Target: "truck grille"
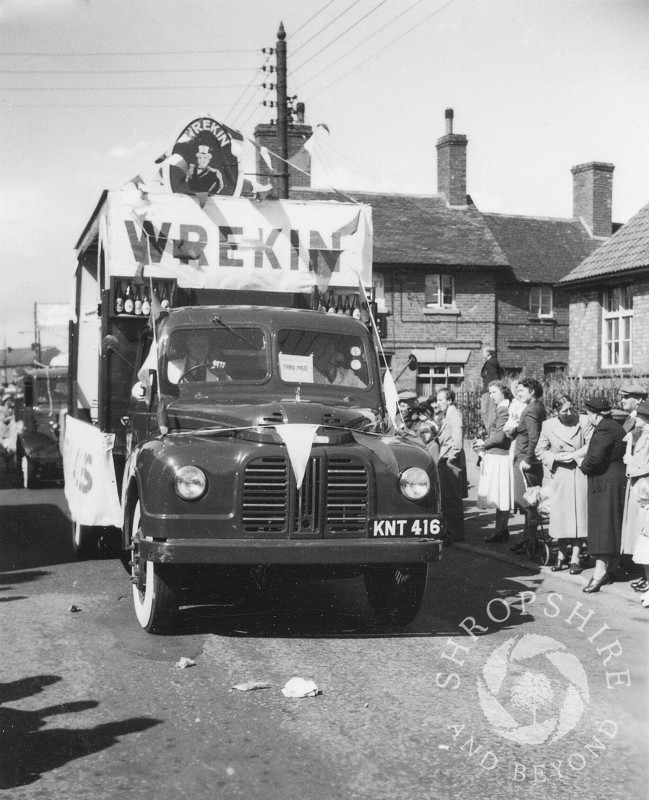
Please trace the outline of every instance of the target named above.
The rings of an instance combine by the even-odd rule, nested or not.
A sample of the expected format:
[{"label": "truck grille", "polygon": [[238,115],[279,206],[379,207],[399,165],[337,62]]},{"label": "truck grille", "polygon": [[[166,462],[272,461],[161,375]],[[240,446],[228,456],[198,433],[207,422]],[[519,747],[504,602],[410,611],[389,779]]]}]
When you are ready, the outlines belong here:
[{"label": "truck grille", "polygon": [[286,530],[288,513],[288,464],[283,457],[268,457],[250,462],[245,469],[243,484],[242,519],[243,528],[247,532],[281,532]]},{"label": "truck grille", "polygon": [[367,466],[358,460],[346,457],[313,457],[309,459],[301,488],[297,491],[293,474],[287,459],[283,457],[267,457],[252,461],[246,466],[244,474],[242,504],[242,525],[245,533],[285,533],[303,537],[365,535],[369,511],[369,482]]}]

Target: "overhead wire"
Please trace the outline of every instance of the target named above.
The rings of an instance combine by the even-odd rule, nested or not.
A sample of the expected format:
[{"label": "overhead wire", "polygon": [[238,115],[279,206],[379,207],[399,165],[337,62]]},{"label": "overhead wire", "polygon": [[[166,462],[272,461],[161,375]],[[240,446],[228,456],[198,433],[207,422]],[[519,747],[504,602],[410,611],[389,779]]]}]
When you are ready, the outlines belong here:
[{"label": "overhead wire", "polygon": [[151,55],[160,56],[179,55],[236,54],[248,54],[258,52],[258,49],[243,49],[239,50],[183,50],[173,51],[169,50],[161,51],[149,51],[101,52],[78,53],[60,52],[51,52],[47,53],[41,52],[6,52],[0,53],[0,56],[23,57],[111,57],[134,56],[144,56]]},{"label": "overhead wire", "polygon": [[351,5],[346,8],[332,20],[330,21],[322,28],[315,34],[305,42],[293,51],[293,56],[302,49],[325,30],[347,13],[356,5],[361,1],[359,0],[355,0]]},{"label": "overhead wire", "polygon": [[293,69],[294,74],[319,55],[325,50],[341,38],[346,35],[369,16],[377,11],[388,0],[382,0],[377,5],[338,35],[305,61]]},{"label": "overhead wire", "polygon": [[188,68],[169,68],[147,69],[136,68],[116,69],[93,69],[89,70],[77,69],[50,70],[32,69],[0,69],[0,74],[46,74],[50,75],[67,74],[73,74],[77,75],[86,74],[143,74],[185,72],[231,72],[250,71],[251,67],[190,67]]},{"label": "overhead wire", "polygon": [[382,52],[390,47],[405,36],[437,14],[452,4],[455,0],[449,0],[443,5],[408,29],[397,37],[393,39],[385,45],[349,70],[345,73],[334,80],[321,89],[311,95],[310,98],[316,97],[349,75],[352,71],[357,69],[374,58]]},{"label": "overhead wire", "polygon": [[320,69],[318,73],[307,78],[301,82],[301,87],[318,77],[328,70],[338,65],[349,55],[355,52],[370,40],[410,12],[424,0],[416,0],[413,4],[406,9],[390,19],[386,23],[349,49],[334,61]]}]

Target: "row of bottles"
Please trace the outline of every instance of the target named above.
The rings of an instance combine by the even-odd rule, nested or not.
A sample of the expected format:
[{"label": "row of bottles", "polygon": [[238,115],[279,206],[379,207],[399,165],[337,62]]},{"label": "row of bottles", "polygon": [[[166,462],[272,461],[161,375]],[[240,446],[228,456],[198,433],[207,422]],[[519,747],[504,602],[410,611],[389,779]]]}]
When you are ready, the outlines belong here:
[{"label": "row of bottles", "polygon": [[154,284],[152,297],[148,282],[141,287],[130,282],[124,282],[118,281],[115,286],[114,303],[114,313],[122,315],[149,316],[153,300],[163,309],[170,309],[172,290],[168,283],[163,283],[161,289],[158,283]]},{"label": "row of bottles", "polygon": [[314,286],[312,294],[312,309],[332,314],[335,313],[353,317],[367,323],[369,320],[369,311],[365,302],[361,303],[360,299],[358,294],[348,295],[341,295],[335,296],[333,290],[323,293],[319,292],[318,288]]}]

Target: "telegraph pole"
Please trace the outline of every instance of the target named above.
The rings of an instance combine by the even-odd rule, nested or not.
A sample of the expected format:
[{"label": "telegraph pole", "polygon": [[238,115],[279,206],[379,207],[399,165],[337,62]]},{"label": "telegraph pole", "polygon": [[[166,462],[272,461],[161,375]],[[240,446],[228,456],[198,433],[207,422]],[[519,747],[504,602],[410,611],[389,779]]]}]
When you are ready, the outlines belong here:
[{"label": "telegraph pole", "polygon": [[283,23],[280,22],[276,43],[277,65],[277,145],[278,155],[283,159],[280,167],[281,171],[278,175],[278,186],[280,199],[289,199],[288,138],[287,76],[286,41],[286,36]]}]

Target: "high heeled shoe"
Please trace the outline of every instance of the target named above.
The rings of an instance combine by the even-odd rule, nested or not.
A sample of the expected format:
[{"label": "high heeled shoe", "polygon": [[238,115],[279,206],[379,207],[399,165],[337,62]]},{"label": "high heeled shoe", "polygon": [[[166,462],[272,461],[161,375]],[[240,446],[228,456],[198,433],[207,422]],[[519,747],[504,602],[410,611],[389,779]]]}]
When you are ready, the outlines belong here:
[{"label": "high heeled shoe", "polygon": [[576,575],[581,574],[582,570],[583,572],[583,567],[577,562],[571,562],[570,564],[569,573],[572,575]]},{"label": "high heeled shoe", "polygon": [[507,541],[509,538],[509,530],[503,530],[494,533],[490,536],[484,538],[484,541],[488,543],[501,543]]},{"label": "high heeled shoe", "polygon": [[585,593],[590,593],[599,592],[601,587],[608,584],[613,583],[611,576],[607,573],[605,573],[604,576],[596,581],[592,578],[588,584],[581,590]]},{"label": "high heeled shoe", "polygon": [[562,571],[563,570],[565,566],[565,561],[561,560],[551,567],[551,571],[554,572]]}]

